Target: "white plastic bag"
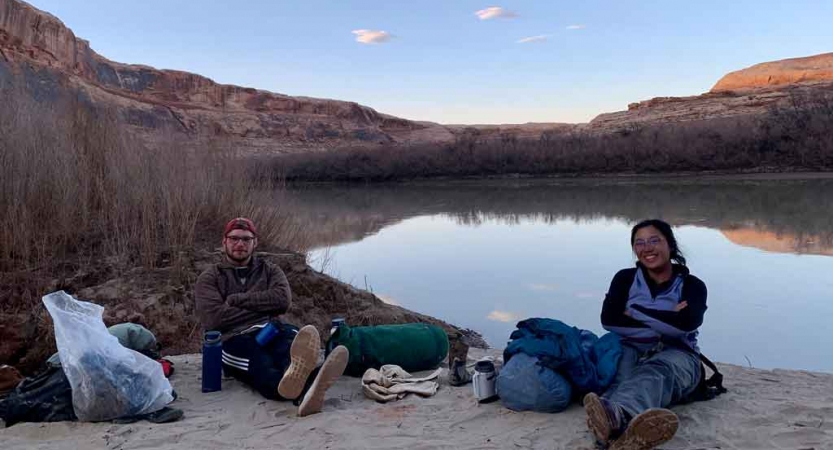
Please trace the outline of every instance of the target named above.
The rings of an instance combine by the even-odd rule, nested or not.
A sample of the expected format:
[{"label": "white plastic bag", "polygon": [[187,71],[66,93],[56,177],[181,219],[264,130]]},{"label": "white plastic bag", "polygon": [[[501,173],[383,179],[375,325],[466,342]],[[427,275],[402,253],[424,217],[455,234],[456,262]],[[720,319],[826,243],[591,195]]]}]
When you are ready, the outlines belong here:
[{"label": "white plastic bag", "polygon": [[63,291],[47,294],[42,299],[54,323],[56,340],[61,363],[72,389],[73,408],[80,421],[101,421],[154,412],[162,408],[173,400],[171,385],[164,375],[159,363],[135,351],[123,347],[116,338],[109,333],[102,320],[103,306],[77,300]]}]

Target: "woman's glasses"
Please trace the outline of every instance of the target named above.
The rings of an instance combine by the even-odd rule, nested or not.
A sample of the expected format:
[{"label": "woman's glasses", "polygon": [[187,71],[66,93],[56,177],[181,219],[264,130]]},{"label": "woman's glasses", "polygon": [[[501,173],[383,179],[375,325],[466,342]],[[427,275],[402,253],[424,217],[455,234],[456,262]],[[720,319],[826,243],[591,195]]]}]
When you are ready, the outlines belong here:
[{"label": "woman's glasses", "polygon": [[652,236],[646,240],[640,239],[636,239],[633,244],[633,247],[638,250],[641,250],[649,246],[652,248],[658,246],[662,242],[662,238],[656,236]]}]

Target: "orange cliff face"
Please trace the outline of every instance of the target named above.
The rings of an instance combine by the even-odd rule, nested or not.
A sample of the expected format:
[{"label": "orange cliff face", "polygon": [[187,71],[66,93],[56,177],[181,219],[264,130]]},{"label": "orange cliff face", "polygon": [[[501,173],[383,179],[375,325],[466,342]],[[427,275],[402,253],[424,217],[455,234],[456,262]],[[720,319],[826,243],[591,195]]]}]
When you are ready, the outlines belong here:
[{"label": "orange cliff face", "polygon": [[735,90],[745,90],[797,84],[800,83],[833,82],[833,52],[808,57],[796,58],[758,64],[748,68],[729,73],[720,79],[710,91],[717,92]]},{"label": "orange cliff face", "polygon": [[725,75],[709,92],[700,95],[685,97],[659,97],[629,104],[626,111],[601,114],[592,120],[587,127],[590,131],[603,132],[617,131],[638,125],[649,125],[684,122],[721,120],[756,116],[767,112],[771,107],[789,105],[794,96],[833,96],[833,52],[815,56],[763,63]]},{"label": "orange cliff face", "polygon": [[730,241],[738,245],[755,248],[769,252],[784,253],[826,255],[833,256],[833,244],[828,239],[826,244],[824,238],[819,236],[798,236],[790,234],[777,234],[770,231],[763,231],[751,228],[740,228],[738,229],[725,229],[720,232]]},{"label": "orange cliff face", "polygon": [[341,146],[369,146],[417,141],[448,141],[453,139],[452,133],[438,124],[411,121],[379,113],[371,108],[350,102],[291,96],[232,85],[219,84],[205,77],[187,72],[155,69],[147,66],[116,63],[97,54],[86,41],[79,38],[57,18],[18,0],[0,0],[0,83],[4,75],[11,83],[26,77],[48,78],[53,89],[82,92],[95,105],[117,108],[124,120],[149,141],[168,139],[171,132],[205,140],[218,137],[228,138],[231,146],[245,151],[288,152],[326,149]]}]

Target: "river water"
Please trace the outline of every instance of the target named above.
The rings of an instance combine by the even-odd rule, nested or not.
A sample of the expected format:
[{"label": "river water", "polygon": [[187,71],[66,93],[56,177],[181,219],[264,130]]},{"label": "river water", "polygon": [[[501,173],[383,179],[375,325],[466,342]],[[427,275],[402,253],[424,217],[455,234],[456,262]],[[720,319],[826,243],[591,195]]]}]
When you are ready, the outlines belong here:
[{"label": "river water", "polygon": [[303,187],[290,190],[291,198],[317,244],[311,255],[312,266],[363,289],[367,288],[386,301],[481,332],[491,346],[502,347],[519,319],[548,316],[602,334],[599,316],[603,298],[615,271],[635,264],[629,244],[630,227],[642,218],[659,217],[673,224],[691,271],[708,285],[708,307],[700,338],[701,350],[714,360],[759,368],[783,368],[833,372],[833,202],[833,178],[821,176],[779,178],[756,177],[599,180],[521,180],[434,182],[397,185]]}]

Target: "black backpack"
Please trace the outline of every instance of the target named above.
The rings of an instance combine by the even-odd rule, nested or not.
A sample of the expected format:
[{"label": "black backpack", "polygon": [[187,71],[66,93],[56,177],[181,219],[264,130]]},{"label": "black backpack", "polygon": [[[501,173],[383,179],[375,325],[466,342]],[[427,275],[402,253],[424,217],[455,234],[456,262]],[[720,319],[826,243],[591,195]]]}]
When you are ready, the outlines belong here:
[{"label": "black backpack", "polygon": [[59,367],[50,367],[36,376],[24,379],[17,387],[4,398],[0,399],[0,417],[5,423],[7,427],[19,422],[40,422],[71,421],[76,419],[72,403],[72,390],[64,371]]}]

